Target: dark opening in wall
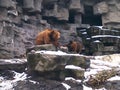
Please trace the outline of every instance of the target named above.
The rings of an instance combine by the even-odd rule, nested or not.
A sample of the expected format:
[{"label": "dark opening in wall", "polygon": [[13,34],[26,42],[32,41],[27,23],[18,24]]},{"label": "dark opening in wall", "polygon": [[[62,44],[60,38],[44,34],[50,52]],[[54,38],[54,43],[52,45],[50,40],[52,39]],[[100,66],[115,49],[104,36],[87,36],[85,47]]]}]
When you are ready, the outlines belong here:
[{"label": "dark opening in wall", "polygon": [[86,24],[95,25],[102,26],[102,20],[101,15],[94,15],[93,11],[93,7],[88,5],[85,5],[84,8],[84,14],[82,16],[82,24]]},{"label": "dark opening in wall", "polygon": [[44,3],[44,8],[48,10],[53,10],[54,8],[54,3],[46,3],[45,5]]},{"label": "dark opening in wall", "polygon": [[75,11],[71,10],[69,12],[69,21],[67,22],[71,23],[74,23],[75,21]]},{"label": "dark opening in wall", "polygon": [[47,20],[47,23],[52,24],[50,25],[55,24],[64,24],[68,21],[62,20],[58,20],[57,18],[53,17],[42,16],[43,21],[44,20]]}]

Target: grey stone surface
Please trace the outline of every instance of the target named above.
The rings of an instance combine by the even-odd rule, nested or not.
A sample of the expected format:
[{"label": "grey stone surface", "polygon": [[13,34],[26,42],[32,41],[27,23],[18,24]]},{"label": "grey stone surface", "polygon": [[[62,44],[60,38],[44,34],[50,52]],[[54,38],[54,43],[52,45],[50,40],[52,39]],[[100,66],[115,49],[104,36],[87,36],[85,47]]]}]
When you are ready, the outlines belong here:
[{"label": "grey stone surface", "polygon": [[0,59],[0,70],[24,70],[27,66],[27,60],[25,59]]},{"label": "grey stone surface", "polygon": [[[30,72],[36,71],[37,72],[41,75],[46,78],[56,78],[61,80],[65,80],[63,79],[67,76],[73,76],[75,78],[79,79],[83,79],[84,77],[84,73],[85,69],[87,69],[88,68],[90,63],[89,61],[90,60],[85,57],[86,56],[81,56],[77,54],[63,54],[65,55],[55,54],[45,54],[45,52],[40,52],[42,53],[38,52],[40,53],[30,52],[32,53],[28,53],[27,56],[28,65]],[[74,69],[68,68],[70,67],[66,65],[73,65],[77,67],[78,68]],[[52,51],[50,52],[52,53]],[[58,53],[57,51],[56,53]],[[49,73],[49,77],[48,75]],[[57,78],[56,76],[57,74]]]},{"label": "grey stone surface", "polygon": [[103,0],[102,2],[98,0],[94,1],[84,0],[38,0],[0,0],[0,48],[0,58],[8,58],[19,57],[24,56],[25,51],[26,53],[26,48],[33,46],[34,46],[34,41],[36,36],[39,31],[41,31],[46,28],[57,28],[61,32],[61,36],[60,43],[62,44],[67,43],[70,39],[74,40],[78,37],[76,33],[76,29],[81,27],[82,21],[82,17],[85,13],[85,9],[84,5],[89,6],[89,5],[94,7],[94,15],[101,15],[102,23],[102,25],[112,29],[116,29],[120,30],[120,6],[120,1],[118,0]]},{"label": "grey stone surface", "polygon": [[108,12],[108,6],[106,2],[101,2],[97,4],[94,6],[94,14],[104,14]]}]

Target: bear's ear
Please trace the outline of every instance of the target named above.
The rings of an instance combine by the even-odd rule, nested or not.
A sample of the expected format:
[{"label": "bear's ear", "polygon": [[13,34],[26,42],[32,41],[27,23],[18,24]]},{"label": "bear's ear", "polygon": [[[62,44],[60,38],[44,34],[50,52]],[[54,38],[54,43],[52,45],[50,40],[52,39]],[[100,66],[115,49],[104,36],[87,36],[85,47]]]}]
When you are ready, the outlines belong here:
[{"label": "bear's ear", "polygon": [[51,30],[51,31],[52,36],[55,32],[54,30]]},{"label": "bear's ear", "polygon": [[52,38],[55,33],[55,31],[53,30],[51,30],[50,34],[50,38],[51,36]]},{"label": "bear's ear", "polygon": [[56,31],[52,30],[49,35],[51,41],[54,41],[55,37],[54,36],[55,32]]}]

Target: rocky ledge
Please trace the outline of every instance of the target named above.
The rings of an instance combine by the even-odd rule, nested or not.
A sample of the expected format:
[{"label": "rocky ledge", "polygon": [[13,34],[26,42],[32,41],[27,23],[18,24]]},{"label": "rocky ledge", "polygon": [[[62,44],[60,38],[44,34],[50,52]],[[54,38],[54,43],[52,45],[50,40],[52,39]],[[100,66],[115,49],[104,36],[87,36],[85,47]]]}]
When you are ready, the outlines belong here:
[{"label": "rocky ledge", "polygon": [[[80,79],[83,79],[84,77],[84,73],[85,69],[89,67],[90,61],[91,60],[87,60],[87,59],[84,55],[76,54],[69,54],[65,52],[59,51],[53,51],[39,50],[41,51],[30,50],[32,51],[27,54],[28,67],[30,68],[28,68],[30,72],[36,72],[43,77],[51,79],[62,80],[64,80],[66,76],[67,77],[72,77]],[[43,47],[43,45],[40,45],[39,48]],[[48,46],[49,48],[49,45]]]}]

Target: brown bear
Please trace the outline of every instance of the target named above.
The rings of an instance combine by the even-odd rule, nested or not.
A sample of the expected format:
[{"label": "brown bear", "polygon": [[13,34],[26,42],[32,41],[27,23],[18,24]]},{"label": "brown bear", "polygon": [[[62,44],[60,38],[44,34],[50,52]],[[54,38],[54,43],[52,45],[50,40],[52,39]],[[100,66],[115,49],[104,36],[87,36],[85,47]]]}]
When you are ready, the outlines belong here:
[{"label": "brown bear", "polygon": [[71,52],[77,53],[81,53],[82,49],[83,49],[83,45],[82,42],[76,41],[69,41],[69,42],[66,46],[68,47],[68,51]]},{"label": "brown bear", "polygon": [[35,44],[37,45],[48,44],[52,44],[56,47],[60,46],[59,45],[59,42],[58,41],[60,37],[60,32],[56,30],[48,29],[46,29],[42,31],[38,33],[38,34],[35,40]]}]

